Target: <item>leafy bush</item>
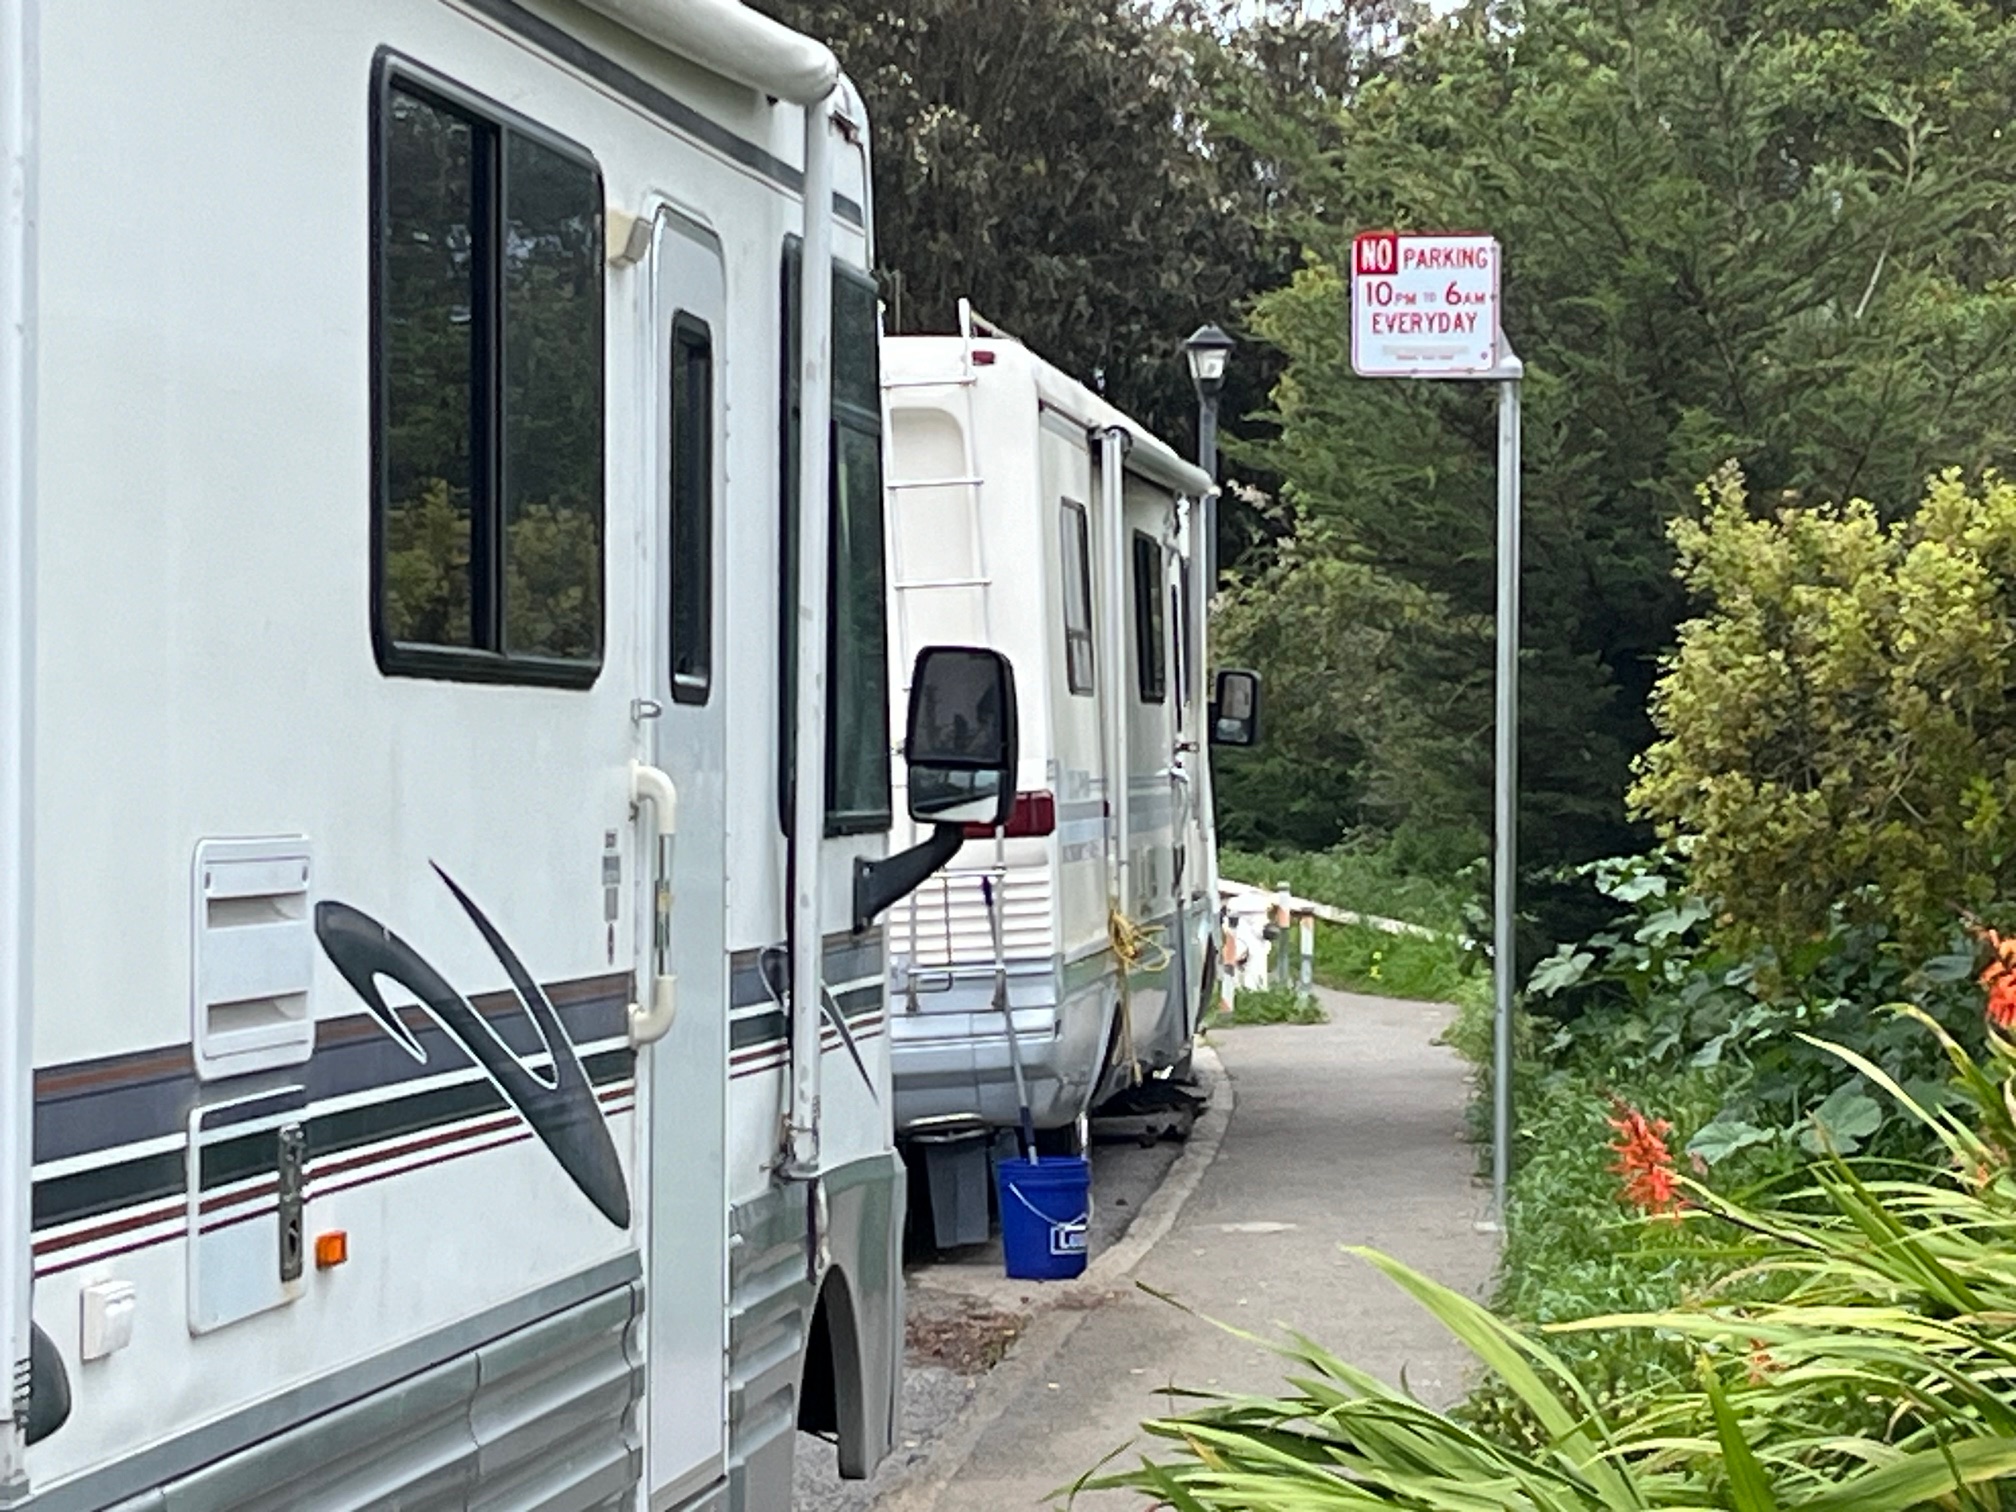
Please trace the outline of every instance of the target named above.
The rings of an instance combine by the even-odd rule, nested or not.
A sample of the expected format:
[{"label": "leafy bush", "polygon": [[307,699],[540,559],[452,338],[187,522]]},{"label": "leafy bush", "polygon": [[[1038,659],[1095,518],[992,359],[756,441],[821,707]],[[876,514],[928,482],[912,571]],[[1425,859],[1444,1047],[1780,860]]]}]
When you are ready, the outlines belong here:
[{"label": "leafy bush", "polygon": [[1939,1143],[1945,1160],[1911,1180],[1873,1180],[1836,1154],[1812,1164],[1809,1185],[1776,1200],[1744,1204],[1672,1175],[1695,1206],[1674,1226],[1708,1229],[1729,1248],[1732,1272],[1750,1282],[1750,1296],[1707,1295],[1675,1309],[1582,1318],[1548,1330],[1557,1340],[1622,1331],[1685,1341],[1693,1374],[1607,1401],[1560,1353],[1469,1300],[1383,1256],[1358,1250],[1465,1343],[1539,1429],[1516,1440],[1433,1410],[1298,1336],[1278,1350],[1297,1368],[1285,1396],[1266,1398],[1200,1393],[1205,1405],[1144,1426],[1172,1446],[1171,1457],[1087,1485],[1143,1491],[1184,1512],[1288,1512],[1370,1506],[1456,1512],[1484,1509],[1736,1508],[1743,1512],[1798,1508],[1880,1512],[1912,1507],[2001,1508],[2000,1484],[2016,1477],[2016,1406],[2008,1398],[2009,1361],[2016,1348],[2016,1126],[2011,1117],[2012,1046],[1998,1039],[1985,1069],[1939,1027],[1911,1009],[1948,1057],[1969,1117],[1919,1104],[1869,1060],[1837,1052]]},{"label": "leafy bush", "polygon": [[1954,1032],[1969,1032],[1979,1009],[1970,982],[1975,950],[1965,935],[1949,934],[1946,953],[1913,968],[1882,925],[1850,923],[1837,912],[1817,935],[1786,949],[1761,945],[1744,952],[1716,942],[1710,907],[1682,886],[1663,857],[1598,862],[1586,870],[1621,910],[1611,928],[1538,964],[1529,981],[1529,1001],[1560,1019],[1543,1049],[1558,1064],[1600,1065],[1621,1081],[1649,1073],[1709,1072],[1723,1100],[1714,1117],[1691,1131],[1688,1152],[1711,1166],[1743,1151],[1792,1147],[1919,1157],[1928,1153],[1924,1128],[1909,1120],[1890,1120],[1863,1080],[1809,1038],[1820,1035],[1867,1057],[1921,1100],[1938,1101],[1945,1062],[1935,1042],[1879,1005],[1907,998]]},{"label": "leafy bush", "polygon": [[2016,708],[2007,668],[2016,640],[2016,484],[1991,475],[1973,492],[1951,471],[1934,480],[1912,517],[1886,525],[1869,502],[1784,509],[1767,519],[1752,518],[1741,475],[1731,465],[1700,491],[1705,513],[1671,526],[1682,578],[1704,611],[1684,625],[1651,701],[1661,739],[1642,756],[1631,800],[1668,840],[1685,839],[1692,882],[1700,895],[1717,899],[1725,934],[1797,950],[1844,921],[1875,925],[1913,948],[1933,949],[1958,911],[1992,906],[2016,875]]}]

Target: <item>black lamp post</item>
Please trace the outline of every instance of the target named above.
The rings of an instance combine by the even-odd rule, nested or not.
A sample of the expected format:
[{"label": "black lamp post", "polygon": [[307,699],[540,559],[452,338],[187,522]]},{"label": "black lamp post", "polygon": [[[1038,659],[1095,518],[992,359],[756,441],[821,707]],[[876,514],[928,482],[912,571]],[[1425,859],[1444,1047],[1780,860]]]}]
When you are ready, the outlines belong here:
[{"label": "black lamp post", "polygon": [[[1197,329],[1184,343],[1185,356],[1199,403],[1198,442],[1198,465],[1215,482],[1217,478],[1217,431],[1218,405],[1234,340],[1217,325],[1208,323]],[[1215,594],[1218,581],[1218,552],[1215,498],[1206,505],[1203,522],[1206,548],[1206,594]]]}]

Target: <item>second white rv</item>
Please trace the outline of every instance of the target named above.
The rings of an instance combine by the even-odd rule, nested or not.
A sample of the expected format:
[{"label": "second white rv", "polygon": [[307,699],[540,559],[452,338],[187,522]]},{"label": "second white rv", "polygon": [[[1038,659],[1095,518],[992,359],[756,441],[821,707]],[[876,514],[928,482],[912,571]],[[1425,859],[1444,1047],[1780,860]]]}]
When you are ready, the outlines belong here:
[{"label": "second white rv", "polygon": [[1020,1122],[1007,1024],[1011,1015],[1038,1140],[1052,1148],[1082,1146],[1088,1109],[1145,1079],[1186,1064],[1217,938],[1210,776],[1200,737],[1206,720],[1204,533],[1212,480],[1115,407],[963,308],[959,335],[894,337],[884,342],[883,382],[888,428],[892,695],[900,703],[907,660],[919,646],[947,641],[998,646],[1012,658],[1020,698],[1021,760],[1013,818],[1000,834],[975,829],[958,858],[888,917],[896,1130],[927,1155],[940,1244],[985,1237],[985,1141],[971,1135]]}]

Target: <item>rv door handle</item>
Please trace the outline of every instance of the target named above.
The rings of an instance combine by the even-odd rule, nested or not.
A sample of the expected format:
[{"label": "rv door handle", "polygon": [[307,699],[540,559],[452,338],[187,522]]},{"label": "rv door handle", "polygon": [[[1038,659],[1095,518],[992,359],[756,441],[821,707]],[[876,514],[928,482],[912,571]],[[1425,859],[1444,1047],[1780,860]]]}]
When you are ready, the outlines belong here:
[{"label": "rv door handle", "polygon": [[669,970],[673,843],[677,817],[677,792],[670,777],[657,767],[633,760],[630,769],[630,796],[633,815],[648,804],[652,817],[648,858],[653,913],[647,1002],[628,1005],[628,1041],[635,1048],[660,1040],[671,1029],[676,1013],[676,978]]}]

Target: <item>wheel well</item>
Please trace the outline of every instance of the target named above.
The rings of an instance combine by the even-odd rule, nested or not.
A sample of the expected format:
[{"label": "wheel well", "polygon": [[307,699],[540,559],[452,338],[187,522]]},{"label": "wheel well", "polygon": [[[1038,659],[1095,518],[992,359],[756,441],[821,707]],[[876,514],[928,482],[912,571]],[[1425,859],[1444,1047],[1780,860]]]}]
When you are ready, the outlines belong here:
[{"label": "wheel well", "polygon": [[804,1354],[798,1404],[798,1426],[802,1431],[827,1435],[838,1435],[839,1427],[836,1386],[837,1382],[828,1298],[832,1288],[824,1286],[814,1312]]},{"label": "wheel well", "polygon": [[836,1444],[841,1477],[855,1480],[867,1476],[881,1450],[871,1446],[868,1408],[864,1396],[864,1362],[853,1294],[841,1268],[835,1266],[824,1277],[807,1337],[800,1377],[798,1428],[828,1437]]}]

